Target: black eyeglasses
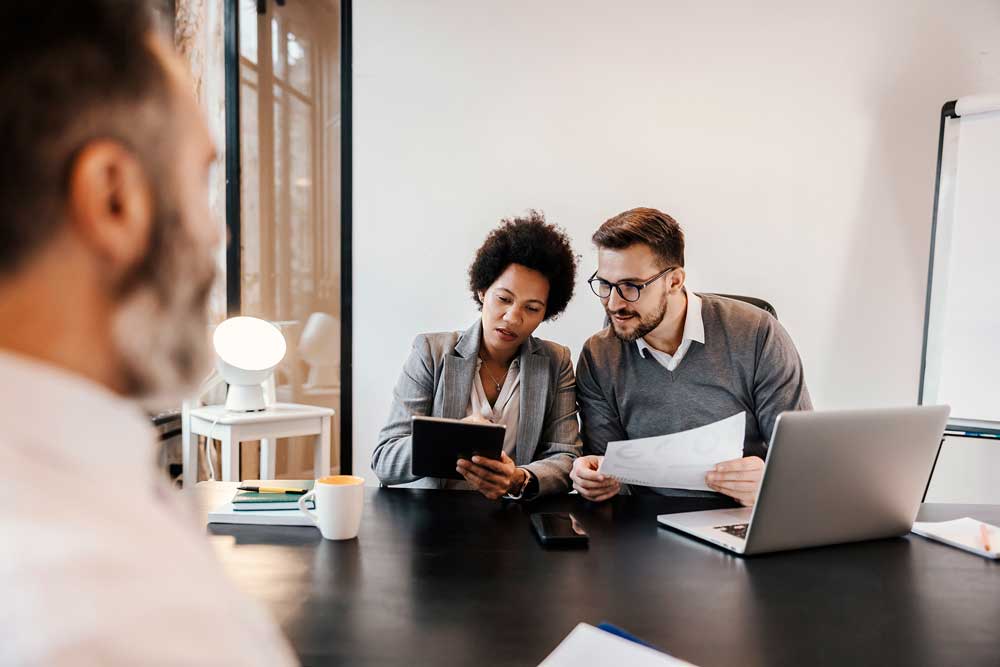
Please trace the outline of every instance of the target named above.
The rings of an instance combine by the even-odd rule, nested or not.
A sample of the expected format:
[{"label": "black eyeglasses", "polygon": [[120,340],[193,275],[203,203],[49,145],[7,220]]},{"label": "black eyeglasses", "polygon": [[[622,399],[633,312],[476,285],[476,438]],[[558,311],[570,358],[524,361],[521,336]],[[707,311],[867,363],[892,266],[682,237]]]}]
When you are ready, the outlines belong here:
[{"label": "black eyeglasses", "polygon": [[592,290],[599,298],[604,299],[610,298],[612,292],[612,288],[616,289],[621,298],[628,302],[635,302],[641,297],[641,290],[651,284],[664,275],[679,267],[674,266],[666,269],[644,282],[639,284],[628,281],[623,281],[616,283],[611,283],[600,278],[597,278],[596,270],[588,281]]}]

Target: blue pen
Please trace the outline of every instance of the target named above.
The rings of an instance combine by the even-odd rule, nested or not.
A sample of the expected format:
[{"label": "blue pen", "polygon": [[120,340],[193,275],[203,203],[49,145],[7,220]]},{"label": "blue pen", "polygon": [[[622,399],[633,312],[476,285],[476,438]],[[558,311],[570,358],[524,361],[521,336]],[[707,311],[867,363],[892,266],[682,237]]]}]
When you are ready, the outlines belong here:
[{"label": "blue pen", "polygon": [[602,630],[654,650],[661,652],[658,648],[640,639],[618,627],[606,622],[602,622],[597,627]]}]

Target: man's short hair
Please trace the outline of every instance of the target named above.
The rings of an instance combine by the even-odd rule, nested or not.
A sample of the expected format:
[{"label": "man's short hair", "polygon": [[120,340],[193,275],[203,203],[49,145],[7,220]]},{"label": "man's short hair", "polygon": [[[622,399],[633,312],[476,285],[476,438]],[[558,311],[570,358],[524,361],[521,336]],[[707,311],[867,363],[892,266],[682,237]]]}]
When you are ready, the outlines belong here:
[{"label": "man's short hair", "polygon": [[678,223],[669,215],[653,208],[635,208],[619,214],[609,219],[594,233],[592,240],[598,248],[624,249],[637,244],[646,244],[664,264],[663,269],[673,266],[684,267],[684,234]]},{"label": "man's short hair", "polygon": [[[0,276],[10,273],[53,236],[63,223],[69,177],[77,154],[93,139],[117,140],[143,158],[153,149],[157,136],[150,136],[149,118],[168,115],[169,96],[168,76],[158,55],[150,47],[150,37],[155,27],[150,5],[138,0],[35,0],[0,2],[0,149]],[[156,114],[145,106],[154,101],[163,113]]]}]

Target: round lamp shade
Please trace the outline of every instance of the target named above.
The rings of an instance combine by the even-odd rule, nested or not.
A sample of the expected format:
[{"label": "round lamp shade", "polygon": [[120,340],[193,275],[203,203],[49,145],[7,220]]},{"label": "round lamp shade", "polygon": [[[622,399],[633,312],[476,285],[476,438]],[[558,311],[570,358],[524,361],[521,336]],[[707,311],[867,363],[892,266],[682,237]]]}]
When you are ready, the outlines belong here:
[{"label": "round lamp shade", "polygon": [[286,354],[286,341],[278,328],[269,322],[257,318],[240,316],[228,319],[218,326],[213,335],[213,343],[217,358],[217,368],[224,380],[231,385],[227,405],[230,409],[243,410],[263,410],[263,395],[259,385],[267,379]]}]

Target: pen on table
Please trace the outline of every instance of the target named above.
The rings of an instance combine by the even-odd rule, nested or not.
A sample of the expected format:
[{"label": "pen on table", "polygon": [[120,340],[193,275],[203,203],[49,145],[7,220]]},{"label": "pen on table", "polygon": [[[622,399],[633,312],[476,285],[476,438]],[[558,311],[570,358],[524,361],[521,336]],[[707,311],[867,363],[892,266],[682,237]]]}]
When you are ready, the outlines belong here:
[{"label": "pen on table", "polygon": [[302,495],[306,493],[307,489],[258,486],[240,486],[237,490],[244,491],[248,491],[260,493],[280,493],[298,495]]},{"label": "pen on table", "polygon": [[981,523],[980,526],[980,534],[984,547],[985,551],[990,552],[991,548],[989,541],[989,533],[988,529],[986,525]]}]

